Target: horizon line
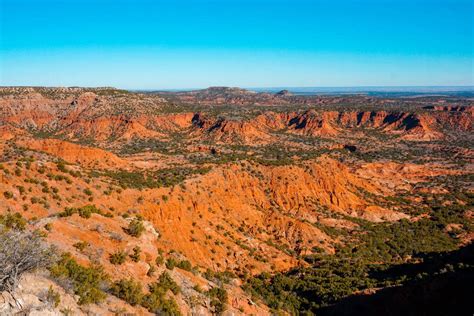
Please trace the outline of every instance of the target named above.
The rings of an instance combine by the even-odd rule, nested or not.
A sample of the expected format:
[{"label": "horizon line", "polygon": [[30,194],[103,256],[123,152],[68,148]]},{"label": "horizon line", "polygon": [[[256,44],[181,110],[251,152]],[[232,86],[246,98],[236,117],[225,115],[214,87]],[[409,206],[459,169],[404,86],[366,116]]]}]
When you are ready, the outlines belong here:
[{"label": "horizon line", "polygon": [[179,90],[183,91],[190,90],[203,90],[211,88],[225,88],[254,89],[346,89],[377,88],[470,88],[474,89],[474,84],[468,84],[466,85],[358,85],[350,86],[352,85],[338,86],[286,86],[282,85],[276,86],[247,86],[225,85],[212,85],[205,87],[187,87],[165,88],[126,88],[115,86],[108,86],[104,85],[98,86],[76,85],[0,85],[0,88],[87,88],[95,89],[106,88],[112,88],[120,90],[135,91],[168,91]]}]

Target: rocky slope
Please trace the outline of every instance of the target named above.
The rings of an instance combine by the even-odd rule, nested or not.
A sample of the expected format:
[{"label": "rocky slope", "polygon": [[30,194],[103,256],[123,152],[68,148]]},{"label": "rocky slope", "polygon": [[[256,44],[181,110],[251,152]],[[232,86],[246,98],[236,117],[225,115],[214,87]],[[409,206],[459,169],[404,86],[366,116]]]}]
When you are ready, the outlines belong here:
[{"label": "rocky slope", "polygon": [[[135,139],[168,139],[170,134],[187,127],[195,137],[207,137],[214,141],[231,143],[238,142],[246,144],[274,142],[279,138],[272,134],[282,131],[309,136],[332,137],[341,134],[348,133],[357,128],[371,129],[390,134],[399,135],[406,140],[434,140],[448,137],[455,131],[470,132],[473,128],[472,124],[474,113],[471,107],[425,107],[416,111],[349,111],[332,111],[310,110],[299,112],[269,112],[249,118],[231,119],[223,117],[216,117],[200,113],[185,113],[177,115],[162,115],[159,110],[167,103],[162,98],[138,95],[102,95],[97,91],[80,93],[76,96],[67,94],[61,99],[52,99],[39,93],[32,92],[0,98],[0,116],[2,123],[2,138],[9,138],[19,129],[25,132],[62,137],[76,140],[97,142],[104,145],[111,142],[125,142]],[[211,93],[210,97],[215,98],[215,94]]]}]

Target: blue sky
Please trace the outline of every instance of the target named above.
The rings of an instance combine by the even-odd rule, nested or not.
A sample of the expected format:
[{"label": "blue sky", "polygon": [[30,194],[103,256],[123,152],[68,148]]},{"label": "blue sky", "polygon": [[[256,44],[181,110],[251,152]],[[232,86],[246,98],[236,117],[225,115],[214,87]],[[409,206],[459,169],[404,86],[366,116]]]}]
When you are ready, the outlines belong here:
[{"label": "blue sky", "polygon": [[172,1],[154,0],[0,0],[0,85],[95,86],[112,86],[135,89],[196,88],[218,85],[249,87],[301,86],[474,85],[474,16],[473,0],[272,0],[178,0]]}]

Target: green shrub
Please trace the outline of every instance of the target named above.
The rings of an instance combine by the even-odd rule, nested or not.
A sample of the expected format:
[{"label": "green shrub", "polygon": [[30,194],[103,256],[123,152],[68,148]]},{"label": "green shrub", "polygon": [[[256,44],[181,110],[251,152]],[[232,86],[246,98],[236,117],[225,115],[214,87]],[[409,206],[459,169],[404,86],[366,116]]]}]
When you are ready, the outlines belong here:
[{"label": "green shrub", "polygon": [[146,308],[152,313],[158,315],[177,316],[181,315],[180,309],[175,300],[171,298],[167,298],[163,295],[156,293],[150,293],[144,297],[142,305]]},{"label": "green shrub", "polygon": [[166,265],[165,263],[167,269],[171,270],[175,269],[174,268],[177,264],[178,263],[176,259],[172,258],[168,258],[166,261]]},{"label": "green shrub", "polygon": [[143,306],[147,308],[151,312],[158,314],[169,315],[181,315],[179,308],[176,303],[173,299],[167,299],[165,294],[169,291],[176,295],[180,292],[180,288],[167,272],[164,272],[160,277],[157,282],[150,284],[149,287],[150,294],[146,295],[144,298]]},{"label": "green shrub", "polygon": [[129,223],[129,224],[127,228],[125,230],[128,234],[134,237],[140,237],[141,235],[145,230],[145,228],[141,219],[135,218]]},{"label": "green shrub", "polygon": [[56,163],[58,170],[64,173],[67,173],[68,171],[67,167],[66,169],[66,163],[64,161],[60,161]]},{"label": "green shrub", "polygon": [[72,282],[74,293],[79,296],[78,304],[96,304],[101,302],[105,299],[106,295],[101,288],[102,284],[108,282],[108,277],[101,266],[95,265],[88,267],[80,266],[68,253],[63,255],[60,261],[52,267],[50,269],[52,276],[56,278],[64,278]]},{"label": "green shrub", "polygon": [[164,262],[164,257],[160,254],[158,254],[158,255],[155,260],[155,261],[157,265],[158,266],[162,265]]},{"label": "green shrub", "polygon": [[120,265],[124,263],[125,263],[127,257],[127,253],[122,250],[119,250],[115,252],[111,254],[110,253],[109,260],[110,262],[115,265]]},{"label": "green shrub", "polygon": [[220,287],[215,287],[211,289],[207,292],[207,294],[211,300],[211,305],[213,308],[214,313],[219,315],[223,313],[225,310],[227,306],[228,296],[227,292],[224,288]]},{"label": "green shrub", "polygon": [[106,214],[99,209],[94,205],[87,205],[78,209],[78,213],[81,217],[86,218],[90,218],[92,214],[97,214],[102,216],[107,217],[107,214]]},{"label": "green shrub", "polygon": [[[58,216],[61,217],[67,217],[71,216],[76,213],[77,213],[77,209],[69,207],[66,207],[63,212],[59,213]],[[33,204],[33,201],[32,202]]]},{"label": "green shrub", "polygon": [[50,286],[48,290],[46,300],[55,308],[57,308],[60,303],[61,300],[60,295],[59,293],[53,290],[52,286]]},{"label": "green shrub", "polygon": [[130,258],[135,262],[139,262],[141,253],[141,248],[138,246],[137,246],[133,248],[133,252],[134,253],[130,254]]},{"label": "green shrub", "polygon": [[73,247],[74,247],[80,251],[82,252],[83,251],[89,246],[89,243],[85,241],[80,241],[82,242],[78,242],[74,244],[73,243]]},{"label": "green shrub", "polygon": [[118,281],[113,284],[111,288],[111,293],[121,299],[133,306],[141,304],[144,296],[142,291],[142,287],[140,283],[130,278],[129,280],[123,279]]},{"label": "green shrub", "polygon": [[19,186],[21,185],[17,186],[17,190],[18,189],[20,194],[23,195],[26,191],[24,186]]},{"label": "green shrub", "polygon": [[27,223],[26,219],[24,219],[20,213],[16,213],[12,214],[13,213],[8,213],[4,215],[0,215],[0,224],[4,226],[8,229],[23,230],[26,228]]},{"label": "green shrub", "polygon": [[93,215],[91,214],[97,214],[106,217],[113,217],[113,215],[108,213],[107,214],[103,212],[94,205],[85,205],[85,206],[78,208],[76,208],[66,207],[63,212],[59,213],[58,216],[61,217],[67,217],[72,216],[72,215],[77,213],[80,217],[88,219]]},{"label": "green shrub", "polygon": [[150,265],[149,270],[148,268],[147,275],[148,277],[152,277],[155,274],[156,270],[155,266],[154,265]]},{"label": "green shrub", "polygon": [[173,294],[177,295],[181,291],[179,286],[177,284],[165,270],[160,276],[157,283],[154,283],[150,284],[150,292],[155,293],[153,292],[163,291],[163,293],[166,293],[169,289]]},{"label": "green shrub", "polygon": [[88,219],[90,218],[92,214],[92,210],[89,208],[80,208],[78,209],[77,209],[79,216],[83,218]]},{"label": "green shrub", "polygon": [[193,270],[192,269],[192,266],[190,262],[188,260],[184,260],[179,262],[176,264],[176,268],[177,267],[184,270],[189,271]]},{"label": "green shrub", "polygon": [[179,293],[179,288],[169,275],[162,275],[157,282],[150,285],[149,288],[149,294],[144,295],[143,293],[141,284],[133,279],[125,279],[115,282],[110,289],[112,294],[127,302],[133,306],[137,305],[141,305],[149,310],[149,311],[158,315],[181,315],[179,307],[173,299],[166,298],[167,291],[170,290],[174,293]]},{"label": "green shrub", "polygon": [[6,199],[10,199],[13,198],[14,195],[13,194],[11,191],[5,191],[3,194]]},{"label": "green shrub", "polygon": [[204,272],[203,276],[207,279],[216,283],[223,283],[228,284],[233,279],[237,277],[232,271],[228,270],[222,271],[224,272],[213,271],[209,269],[208,269]]}]

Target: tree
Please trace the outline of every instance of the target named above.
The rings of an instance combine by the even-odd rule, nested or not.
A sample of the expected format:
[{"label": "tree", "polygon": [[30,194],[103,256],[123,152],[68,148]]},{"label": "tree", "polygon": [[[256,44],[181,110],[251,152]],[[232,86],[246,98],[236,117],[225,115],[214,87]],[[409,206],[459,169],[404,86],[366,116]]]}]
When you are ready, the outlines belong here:
[{"label": "tree", "polygon": [[24,273],[31,272],[39,268],[47,268],[55,262],[56,258],[56,254],[54,249],[46,245],[38,234],[29,232],[24,232],[16,230],[0,231],[0,291],[6,291],[13,292],[19,283],[21,277]]},{"label": "tree", "polygon": [[69,253],[65,253],[57,263],[50,268],[51,275],[55,278],[67,280],[71,282],[74,289],[74,293],[79,296],[78,305],[87,304],[95,304],[99,303],[105,299],[106,295],[102,288],[105,284],[108,284],[109,277],[104,271],[102,266],[98,265],[93,265],[89,267],[85,267],[80,265],[73,259]]},{"label": "tree", "polygon": [[115,252],[111,254],[110,253],[109,260],[110,262],[115,265],[120,265],[124,263],[125,263],[127,257],[127,253],[122,250],[119,250]]},{"label": "tree", "polygon": [[142,300],[144,295],[142,291],[142,287],[140,283],[131,279],[123,279],[116,282],[112,285],[111,290],[112,294],[118,297],[133,306],[137,305],[142,303]]},{"label": "tree", "polygon": [[140,237],[141,235],[145,230],[142,220],[135,218],[130,222],[126,231],[128,234],[134,237]]},{"label": "tree", "polygon": [[5,215],[0,215],[0,225],[3,225],[2,229],[7,229],[7,230],[11,229],[23,231],[26,227],[27,223],[26,219],[24,219],[20,213],[15,213],[13,214],[9,212]]},{"label": "tree", "polygon": [[213,308],[215,314],[220,315],[224,312],[227,307],[228,295],[226,290],[222,287],[215,287],[211,289],[207,293],[211,300],[210,304]]},{"label": "tree", "polygon": [[130,257],[134,262],[138,262],[140,261],[141,249],[139,246],[135,246],[133,249],[133,253],[130,256]]},{"label": "tree", "polygon": [[3,193],[5,198],[8,199],[14,198],[13,197],[13,193],[9,191],[6,191]]}]

